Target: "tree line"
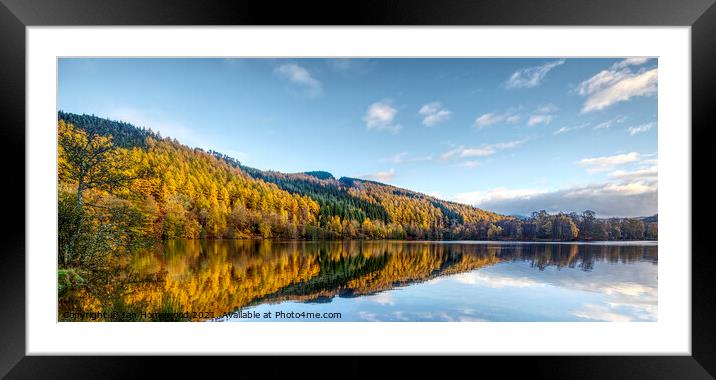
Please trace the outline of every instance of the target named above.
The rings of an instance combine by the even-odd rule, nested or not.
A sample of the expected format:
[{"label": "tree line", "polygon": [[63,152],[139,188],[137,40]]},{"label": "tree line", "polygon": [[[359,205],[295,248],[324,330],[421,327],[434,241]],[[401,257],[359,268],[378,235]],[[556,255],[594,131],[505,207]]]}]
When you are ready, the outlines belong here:
[{"label": "tree line", "polygon": [[376,182],[344,177],[337,179],[325,171],[289,174],[246,167],[237,160],[217,152],[188,147],[175,140],[127,123],[60,111],[58,126],[58,194],[59,260],[62,265],[90,264],[105,253],[125,249],[154,240],[214,238],[323,239],[510,240],[632,240],[657,238],[657,220],[645,218],[598,219],[592,211],[575,214],[536,212],[528,218],[506,216],[465,205],[441,200],[416,192]]}]

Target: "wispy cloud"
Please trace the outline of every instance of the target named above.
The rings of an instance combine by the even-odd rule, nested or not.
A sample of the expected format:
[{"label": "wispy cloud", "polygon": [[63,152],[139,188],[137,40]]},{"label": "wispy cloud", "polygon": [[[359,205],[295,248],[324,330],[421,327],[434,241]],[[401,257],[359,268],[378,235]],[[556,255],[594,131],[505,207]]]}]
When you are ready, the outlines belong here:
[{"label": "wispy cloud", "polygon": [[656,122],[651,122],[643,124],[637,126],[633,126],[628,128],[628,131],[631,136],[648,131],[656,126]]},{"label": "wispy cloud", "polygon": [[368,108],[363,118],[368,129],[371,130],[387,131],[394,134],[398,133],[402,127],[402,126],[393,122],[398,111],[387,101],[380,102],[372,103]]},{"label": "wispy cloud", "polygon": [[558,107],[552,104],[546,104],[536,109],[535,112],[537,114],[549,114],[558,111]]},{"label": "wispy cloud", "polygon": [[605,156],[583,159],[577,162],[578,165],[586,168],[587,172],[592,173],[605,172],[613,169],[617,166],[638,161],[641,157],[640,153],[634,152],[624,154],[620,154],[611,156]]},{"label": "wispy cloud", "polygon": [[303,94],[309,97],[317,97],[323,95],[322,83],[313,77],[306,68],[294,63],[287,64],[284,64],[279,66],[274,69],[274,74],[289,81],[293,85],[301,89]]},{"label": "wispy cloud", "polygon": [[395,154],[395,155],[383,160],[384,161],[391,162],[397,164],[399,164],[405,162],[405,157],[406,157],[408,153],[406,152],[402,152]]},{"label": "wispy cloud", "polygon": [[625,68],[629,66],[639,66],[644,64],[650,60],[650,58],[648,57],[630,57],[616,63],[612,65],[612,69],[621,69]]},{"label": "wispy cloud", "polygon": [[418,113],[423,117],[423,125],[430,127],[449,120],[452,113],[450,110],[443,108],[440,102],[435,101],[424,105],[421,107]]},{"label": "wispy cloud", "polygon": [[482,147],[470,148],[461,148],[459,151],[460,157],[481,157],[488,156],[492,155],[497,152],[497,148],[491,145],[487,145]]},{"label": "wispy cloud", "polygon": [[564,126],[553,132],[554,135],[557,135],[577,130],[583,129],[589,126],[591,124],[587,123],[577,125],[573,126]]},{"label": "wispy cloud", "polygon": [[615,312],[610,308],[608,306],[591,304],[588,303],[583,305],[581,310],[577,310],[572,314],[581,318],[600,321],[617,322],[629,322],[635,319],[631,316]]},{"label": "wispy cloud", "polygon": [[620,124],[625,122],[626,121],[626,117],[621,115],[603,122],[597,124],[592,128],[593,130],[608,129],[617,124]]},{"label": "wispy cloud", "polygon": [[475,119],[474,126],[477,128],[481,128],[500,123],[512,124],[518,122],[522,118],[518,115],[510,112],[504,113],[485,113]]},{"label": "wispy cloud", "polygon": [[530,88],[538,86],[549,72],[556,67],[565,63],[564,59],[548,62],[542,65],[520,69],[513,73],[505,83],[505,88]]},{"label": "wispy cloud", "polygon": [[541,124],[549,124],[553,119],[553,115],[545,115],[539,114],[537,115],[531,115],[528,120],[527,124],[530,128],[531,127]]},{"label": "wispy cloud", "polygon": [[529,140],[527,139],[522,139],[520,140],[514,140],[506,142],[493,144],[490,146],[495,147],[495,148],[500,150],[505,149],[510,149],[515,148],[523,144]]},{"label": "wispy cloud", "polygon": [[535,189],[516,189],[496,188],[485,191],[477,191],[461,193],[457,194],[454,198],[455,201],[466,204],[479,206],[485,204],[518,198],[528,198],[545,192],[543,190]]},{"label": "wispy cloud", "polygon": [[378,172],[359,175],[355,177],[380,182],[388,183],[392,181],[396,175],[396,171],[392,168],[386,171],[380,171]]},{"label": "wispy cloud", "polygon": [[654,215],[657,211],[658,187],[655,181],[631,180],[618,180],[549,191],[537,189],[493,189],[484,192],[480,191],[457,194],[453,199],[458,202],[505,214],[528,215],[533,211],[545,210],[551,213],[562,212],[580,212],[588,209],[593,210],[601,217],[630,217]]},{"label": "wispy cloud", "polygon": [[367,297],[366,296],[366,300],[370,302],[374,302],[381,305],[388,305],[392,306],[395,305],[395,300],[391,294],[387,292],[383,292]]},{"label": "wispy cloud", "polygon": [[553,120],[555,116],[553,114],[559,109],[552,104],[547,104],[536,109],[533,114],[529,116],[527,123],[527,127],[532,127],[541,124],[549,124]]},{"label": "wispy cloud", "polygon": [[[497,188],[485,191],[477,191],[461,193],[453,197],[455,201],[506,214],[528,215],[532,212],[543,209],[549,212],[580,212],[588,209],[595,210],[600,217],[624,217],[647,216],[657,213],[658,185],[658,161],[654,159],[643,159],[652,155],[633,152],[627,154],[584,159],[577,163],[582,166],[587,166],[587,170],[593,172],[611,171],[604,181],[590,184],[569,187],[553,190],[534,188],[513,189]],[[628,165],[631,169],[615,169],[623,165]]]},{"label": "wispy cloud", "polygon": [[633,73],[630,67],[646,63],[649,59],[641,58],[628,58],[613,65],[607,70],[603,70],[592,77],[582,82],[578,87],[579,94],[587,97],[582,108],[582,113],[601,110],[619,102],[627,101],[633,97],[642,96],[651,96],[657,94],[658,76],[658,68],[643,69]]},{"label": "wispy cloud", "polygon": [[511,287],[515,288],[536,287],[544,287],[548,285],[527,277],[512,277],[499,273],[493,273],[478,271],[462,273],[449,277],[452,279],[460,283],[472,285],[477,285],[492,288],[498,288]]},{"label": "wispy cloud", "polygon": [[470,147],[460,146],[444,152],[439,158],[444,161],[456,158],[487,157],[494,154],[501,150],[515,148],[525,143],[528,139],[524,139],[520,140],[515,140],[501,143],[491,144],[486,144],[476,147]]},{"label": "wispy cloud", "polygon": [[408,163],[410,162],[429,161],[433,159],[433,157],[429,155],[428,156],[410,157],[408,152],[401,152],[380,161],[387,162],[398,164]]},{"label": "wispy cloud", "polygon": [[527,118],[527,126],[532,127],[541,124],[548,124],[555,118],[554,114],[558,109],[554,104],[547,104],[537,108],[531,112],[524,112],[524,106],[516,107],[504,112],[492,112],[483,114],[476,118],[474,125],[478,129],[497,124],[513,124],[518,122],[525,117]]},{"label": "wispy cloud", "polygon": [[609,177],[622,180],[635,181],[641,181],[652,182],[657,181],[658,177],[658,165],[654,165],[630,171],[621,170],[617,170],[609,174]]}]

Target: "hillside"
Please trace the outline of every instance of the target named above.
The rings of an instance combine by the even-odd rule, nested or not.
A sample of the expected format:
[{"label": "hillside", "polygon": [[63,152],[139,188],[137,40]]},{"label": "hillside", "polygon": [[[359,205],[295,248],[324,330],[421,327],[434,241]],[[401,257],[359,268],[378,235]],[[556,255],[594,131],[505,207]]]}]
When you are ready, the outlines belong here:
[{"label": "hillside", "polygon": [[[373,181],[346,177],[336,178],[329,172],[285,173],[255,169],[219,152],[188,147],[175,140],[124,122],[108,120],[91,115],[78,115],[60,111],[58,134],[61,142],[59,152],[60,208],[78,198],[80,207],[84,204],[98,224],[117,226],[114,232],[130,240],[143,236],[167,239],[178,238],[250,238],[254,237],[288,239],[518,239],[526,240],[625,239],[654,238],[656,221],[642,220],[596,220],[591,216],[540,213],[526,220],[501,215],[470,206],[442,200],[413,191]],[[79,180],[69,150],[78,146],[92,146],[96,144],[114,153],[99,165],[101,169],[131,180],[83,189],[87,181]],[[125,218],[116,222],[117,215]]]}]

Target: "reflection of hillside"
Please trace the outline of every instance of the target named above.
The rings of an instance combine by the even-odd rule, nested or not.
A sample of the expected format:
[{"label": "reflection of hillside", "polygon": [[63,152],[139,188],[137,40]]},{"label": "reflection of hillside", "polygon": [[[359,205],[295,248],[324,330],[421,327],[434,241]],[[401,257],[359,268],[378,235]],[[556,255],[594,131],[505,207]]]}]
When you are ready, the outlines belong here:
[{"label": "reflection of hillside", "polygon": [[376,292],[415,282],[424,281],[443,275],[463,272],[475,269],[501,261],[497,256],[499,248],[460,244],[456,245],[425,243],[427,244],[401,244],[395,248],[394,252],[383,269],[358,278],[353,279],[346,284],[351,294],[357,295]]},{"label": "reflection of hillside", "polygon": [[130,262],[117,267],[117,272],[105,285],[68,294],[60,298],[60,317],[63,311],[105,312],[124,311],[139,313],[180,311],[213,312],[216,316],[253,304],[291,300],[325,302],[336,295],[356,296],[380,292],[394,287],[428,280],[442,275],[466,272],[504,261],[527,261],[540,270],[552,266],[590,270],[597,261],[618,262],[657,261],[657,246],[613,246],[550,244],[489,244],[374,242],[282,242],[260,241],[172,241],[150,252],[137,253]]},{"label": "reflection of hillside", "polygon": [[283,245],[278,249],[272,248],[272,242],[242,242],[238,244],[223,242],[178,241],[168,243],[164,248],[150,254],[143,253],[126,268],[136,276],[143,277],[151,273],[162,274],[157,281],[123,282],[121,287],[110,286],[117,289],[100,304],[95,301],[90,302],[91,294],[80,295],[81,309],[87,311],[88,302],[94,306],[92,311],[114,311],[118,309],[136,312],[157,312],[186,311],[224,313],[244,305],[257,298],[291,284],[309,279],[320,272],[316,256],[302,254],[297,245]]},{"label": "reflection of hillside", "polygon": [[421,244],[408,244],[392,242],[374,242],[356,245],[354,249],[359,249],[361,260],[357,260],[351,255],[338,256],[337,259],[321,262],[321,273],[308,281],[287,287],[256,302],[276,302],[286,300],[319,300],[339,294],[344,297],[356,296],[374,293],[412,283],[425,281],[443,275],[468,271],[501,261],[496,255],[497,250],[492,248],[481,250],[472,245],[450,245],[429,243]]}]

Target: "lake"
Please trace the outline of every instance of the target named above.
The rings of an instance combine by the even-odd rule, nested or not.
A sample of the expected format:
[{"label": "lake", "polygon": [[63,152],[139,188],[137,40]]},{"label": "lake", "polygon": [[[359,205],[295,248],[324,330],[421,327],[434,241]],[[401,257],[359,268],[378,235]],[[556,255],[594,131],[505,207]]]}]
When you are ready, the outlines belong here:
[{"label": "lake", "polygon": [[320,322],[367,321],[657,321],[658,246],[656,242],[561,243],[469,242],[343,241],[336,242],[209,240],[176,240],[162,243],[118,261],[111,277],[103,284],[66,293],[59,299],[59,320],[116,320],[139,321],[179,320],[245,322],[268,321],[316,321]]}]

